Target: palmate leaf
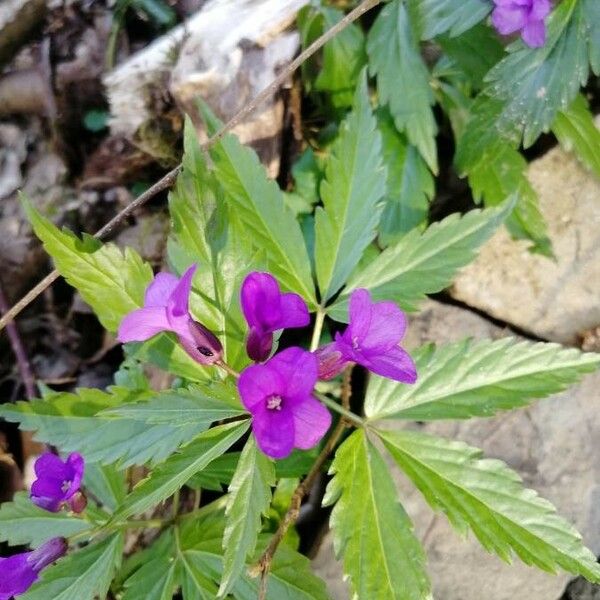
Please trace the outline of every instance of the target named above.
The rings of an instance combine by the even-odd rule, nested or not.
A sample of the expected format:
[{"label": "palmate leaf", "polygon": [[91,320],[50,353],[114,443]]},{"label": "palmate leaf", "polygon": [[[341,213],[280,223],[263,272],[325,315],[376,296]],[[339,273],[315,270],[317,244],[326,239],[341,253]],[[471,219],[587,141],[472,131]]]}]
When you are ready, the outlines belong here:
[{"label": "palmate leaf", "polygon": [[127,493],[125,477],[126,471],[118,470],[115,465],[102,465],[87,461],[85,467],[84,484],[86,489],[90,490],[101,503],[103,508],[113,511],[124,499]]},{"label": "palmate leaf", "polygon": [[247,272],[258,269],[249,238],[236,230],[234,221],[229,218],[223,191],[214,174],[208,168],[193,125],[188,119],[185,126],[183,168],[169,197],[169,203],[172,227],[168,243],[169,261],[181,273],[194,261],[199,266],[194,281],[194,290],[191,297],[191,309],[193,314],[219,337],[224,348],[225,360],[234,368],[243,368],[245,355],[244,346],[245,324],[239,304],[239,290],[243,277]]},{"label": "palmate leaf", "polygon": [[334,476],[328,486],[324,500],[325,505],[334,505],[330,519],[330,526],[333,532],[336,555],[343,560],[344,571],[350,578],[355,595],[360,600],[422,600],[431,598],[430,585],[425,569],[425,557],[422,547],[413,533],[410,519],[397,499],[394,485],[386,465],[381,456],[367,438],[364,430],[356,430],[338,449],[330,470]]},{"label": "palmate leaf", "polygon": [[145,289],[153,277],[152,270],[133,249],[127,247],[123,253],[115,244],[102,245],[98,240],[87,235],[81,240],[67,230],[60,230],[38,212],[28,201],[24,200],[23,206],[38,238],[43,242],[45,249],[53,259],[57,269],[67,282],[78,290],[83,298],[92,308],[105,328],[112,332],[116,331],[121,320],[127,313],[142,306]]},{"label": "palmate leaf", "polygon": [[117,462],[121,468],[136,464],[140,465],[163,460],[175,451],[178,446],[207,428],[204,424],[188,423],[183,426],[153,425],[131,419],[100,414],[103,410],[151,398],[153,394],[149,392],[133,392],[124,388],[112,387],[107,393],[96,389],[79,388],[76,393],[54,393],[48,399],[0,405],[0,416],[9,421],[19,423],[21,429],[28,431],[36,430],[35,439],[58,447],[64,452],[82,451],[87,461],[105,464]]},{"label": "palmate leaf", "polygon": [[406,6],[401,0],[393,0],[382,9],[371,29],[368,38],[367,48],[371,73],[377,76],[377,86],[380,103],[388,106],[397,128],[401,131],[405,131],[410,142],[417,147],[432,171],[437,172],[437,155],[435,136],[437,130],[431,106],[435,101],[429,81],[429,72],[422,58]]},{"label": "palmate leaf", "polygon": [[356,93],[353,109],[341,128],[340,134],[334,145],[326,167],[325,178],[321,185],[321,192],[324,208],[317,208],[315,229],[316,233],[316,244],[315,253],[317,278],[322,298],[326,300],[332,297],[344,283],[356,265],[364,250],[374,238],[382,207],[381,200],[385,191],[385,172],[381,160],[381,137],[376,128],[376,121],[372,113],[367,89],[366,72],[363,72]]},{"label": "palmate leaf", "polygon": [[487,340],[477,341],[469,340],[437,347],[430,345],[424,346],[414,353],[419,377],[415,384],[409,386],[379,377],[371,377],[365,401],[365,413],[370,420],[394,417],[414,420],[457,419],[492,416],[499,411],[524,406],[536,399],[560,392],[581,379],[584,375],[597,369],[600,364],[600,354],[586,353],[552,343],[534,343],[506,338],[494,341]]},{"label": "palmate leaf", "polygon": [[580,94],[567,110],[559,112],[552,126],[552,130],[564,148],[568,151],[574,151],[579,160],[598,177],[600,177],[600,130],[596,127],[592,113],[584,96]]},{"label": "palmate leaf", "polygon": [[434,180],[431,173],[416,147],[408,142],[404,136],[398,132],[387,109],[377,111],[378,127],[382,137],[382,158],[387,172],[386,191],[384,198],[384,206],[379,225],[379,243],[385,246],[397,241],[410,230],[424,225],[427,219],[429,203],[434,194]]},{"label": "palmate leaf", "polygon": [[417,23],[422,39],[428,40],[448,32],[451,37],[457,36],[468,30],[481,21],[492,11],[493,4],[484,0],[408,0],[411,8],[418,15]]},{"label": "palmate leaf", "polygon": [[488,82],[487,95],[502,102],[503,108],[495,124],[497,131],[517,144],[522,140],[525,147],[531,146],[542,132],[550,128],[558,111],[567,109],[588,77],[589,68],[588,61],[589,27],[584,19],[582,3],[577,0],[564,0],[553,11],[548,19],[548,30],[547,41],[543,47],[534,49],[528,47],[521,41],[514,42],[509,48],[509,54],[489,72],[486,78]]},{"label": "palmate leaf", "polygon": [[481,458],[481,451],[458,441],[447,440],[420,433],[403,430],[395,432],[378,432],[386,447],[394,459],[423,494],[428,503],[435,509],[443,511],[454,527],[464,534],[470,528],[484,548],[510,563],[513,552],[525,563],[553,573],[560,568],[574,574],[581,575],[594,582],[600,582],[600,568],[594,555],[582,545],[581,537],[567,521],[557,515],[553,506],[534,491],[523,487],[520,477],[500,461]]},{"label": "palmate leaf", "polygon": [[[255,152],[250,148],[243,146],[233,134],[227,134],[221,140],[211,147],[210,153],[214,163],[215,174],[226,193],[226,199],[231,209],[242,223],[244,235],[251,240],[254,245],[264,251],[268,269],[278,280],[284,289],[299,293],[312,308],[316,305],[314,285],[312,280],[310,262],[300,227],[292,212],[285,204],[282,193],[275,181],[269,180]],[[221,124],[206,106],[202,104],[202,110],[209,132],[214,132]]]},{"label": "palmate leaf", "polygon": [[477,250],[491,236],[513,207],[513,202],[508,202],[500,207],[471,211],[463,216],[454,214],[441,221],[432,225],[422,233],[417,230],[411,231],[398,242],[388,247],[376,258],[349,280],[338,300],[327,311],[337,321],[347,322],[347,307],[349,295],[354,288],[368,288],[374,300],[393,300],[406,310],[414,310],[419,302],[428,294],[438,292],[449,284],[456,271],[473,260]]},{"label": "palmate leaf", "polygon": [[19,596],[19,600],[93,600],[97,598],[105,598],[109,588],[112,577],[122,558],[123,542],[123,537],[121,533],[116,533],[99,542],[91,544],[82,549],[70,553],[61,559],[54,565],[48,567],[42,571],[40,581],[34,584],[27,593]]},{"label": "palmate leaf", "polygon": [[175,586],[176,586],[176,570],[177,564],[175,560],[169,556],[165,555],[149,561],[142,565],[125,583],[125,592],[122,597],[122,600],[172,600]]},{"label": "palmate leaf", "polygon": [[244,570],[247,557],[254,551],[261,527],[262,517],[268,510],[272,496],[271,487],[275,485],[275,469],[272,461],[257,448],[253,435],[249,437],[243,450],[229,487],[226,511],[227,523],[223,536],[224,564],[223,575],[219,591],[219,596],[224,596],[231,591],[236,581]]},{"label": "palmate leaf", "polygon": [[134,514],[140,513],[164,500],[180,488],[196,473],[200,471],[214,459],[222,454],[246,432],[250,423],[246,421],[217,426],[201,434],[158,466],[143,480],[136,486],[116,512],[113,520],[124,519]]},{"label": "palmate leaf", "polygon": [[28,544],[36,547],[48,540],[55,537],[67,537],[86,530],[90,528],[90,524],[81,518],[70,516],[64,512],[53,513],[45,510],[33,504],[30,499],[28,494],[24,492],[16,492],[12,502],[5,502],[0,505],[0,541],[5,541],[12,545]]}]

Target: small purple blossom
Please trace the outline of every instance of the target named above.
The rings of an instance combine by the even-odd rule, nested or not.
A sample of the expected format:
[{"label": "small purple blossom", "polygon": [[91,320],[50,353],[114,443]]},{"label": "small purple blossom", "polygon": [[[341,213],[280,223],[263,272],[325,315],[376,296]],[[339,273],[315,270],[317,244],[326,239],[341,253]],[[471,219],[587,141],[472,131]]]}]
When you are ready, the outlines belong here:
[{"label": "small purple blossom", "polygon": [[34,467],[37,478],[32,484],[31,493],[31,499],[34,504],[50,512],[59,512],[63,505],[67,505],[75,512],[80,512],[86,507],[85,496],[79,491],[84,472],[84,459],[79,453],[71,453],[65,461],[51,452],[45,452],[36,461]]},{"label": "small purple blossom", "polygon": [[304,327],[310,323],[309,312],[305,302],[300,296],[294,293],[281,293],[276,279],[268,273],[258,272],[253,272],[246,277],[241,287],[241,302],[243,312],[250,329],[246,347],[248,355],[254,361],[265,361],[271,352],[273,343],[273,332],[286,328]]},{"label": "small purple blossom", "polygon": [[373,302],[367,289],[357,289],[352,292],[350,299],[349,324],[343,334],[337,333],[334,342],[319,349],[316,353],[319,363],[319,376],[323,379],[329,379],[341,372],[347,363],[354,362],[381,376],[405,383],[415,383],[417,376],[415,365],[411,358],[399,345],[405,333],[407,322],[404,313],[392,302]]},{"label": "small purple blossom", "polygon": [[317,378],[317,359],[313,354],[297,347],[291,347],[277,354],[265,363],[249,366],[242,372],[238,382],[238,387],[243,404],[253,415],[252,426],[259,448],[267,455],[276,459],[284,458],[290,454],[293,448],[308,449],[316,445],[331,425],[331,414],[312,394]]},{"label": "small purple blossom", "polygon": [[118,336],[119,342],[144,341],[161,332],[168,331],[176,333],[181,344],[185,350],[193,359],[202,364],[213,364],[222,358],[222,345],[216,336],[201,323],[194,321],[189,311],[189,298],[191,291],[192,281],[197,265],[191,265],[180,279],[169,273],[158,273],[148,287],[145,294],[144,307],[127,314],[119,326]]},{"label": "small purple blossom", "polygon": [[532,48],[544,46],[546,38],[546,30],[545,19],[552,10],[551,0],[493,0],[495,5],[492,15],[492,22],[497,31],[501,34],[506,35],[519,31],[524,42]]},{"label": "small purple blossom", "polygon": [[66,540],[62,538],[53,538],[43,544],[35,550],[14,555],[7,558],[0,558],[0,600],[8,600],[27,591],[38,578],[40,571],[64,555],[67,550]]}]

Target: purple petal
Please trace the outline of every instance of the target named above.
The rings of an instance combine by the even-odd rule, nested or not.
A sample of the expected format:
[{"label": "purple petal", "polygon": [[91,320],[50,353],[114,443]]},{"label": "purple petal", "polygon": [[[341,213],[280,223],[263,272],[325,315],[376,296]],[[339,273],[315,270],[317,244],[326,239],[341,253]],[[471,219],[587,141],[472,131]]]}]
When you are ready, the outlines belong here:
[{"label": "purple petal", "polygon": [[523,28],[527,22],[528,11],[526,7],[518,6],[512,5],[514,6],[498,7],[492,12],[492,22],[497,31],[504,35],[510,34]]},{"label": "purple petal", "polygon": [[144,307],[160,307],[165,308],[171,295],[177,286],[179,279],[171,273],[162,272],[155,275],[155,277],[146,290],[145,296]]},{"label": "purple petal", "polygon": [[68,490],[66,492],[64,498],[67,499],[71,498],[73,495],[79,491],[84,474],[85,464],[83,457],[78,453],[71,453],[66,462],[71,471],[69,478],[71,483]]},{"label": "purple petal", "polygon": [[55,486],[51,488],[49,482],[38,480],[32,484],[30,498],[33,504],[49,512],[59,512],[61,509],[63,501],[63,493],[60,486]]},{"label": "purple petal", "polygon": [[260,272],[252,272],[244,279],[241,289],[241,303],[244,316],[250,327],[255,327],[265,331],[273,331],[278,328],[276,324],[281,320],[281,295],[278,283],[274,277],[268,273]]},{"label": "purple petal", "polygon": [[329,380],[341,373],[348,363],[344,358],[343,354],[338,348],[336,343],[332,342],[317,349],[314,353],[318,362],[318,379],[323,380]]},{"label": "purple petal", "polygon": [[294,446],[301,449],[309,449],[316,445],[325,434],[331,425],[331,415],[327,409],[315,398],[311,396],[293,407],[294,429]]},{"label": "purple petal", "polygon": [[531,21],[523,28],[521,33],[523,41],[530,47],[534,48],[541,47],[545,44],[546,38],[546,28],[544,22],[540,20],[541,21]]},{"label": "purple petal", "polygon": [[50,478],[61,482],[68,478],[70,472],[68,466],[63,462],[59,456],[51,452],[45,452],[37,459],[34,465],[35,474],[40,478]]},{"label": "purple petal", "polygon": [[552,7],[550,0],[533,0],[533,4],[529,16],[530,21],[540,21],[550,14]]},{"label": "purple petal", "polygon": [[197,268],[197,264],[193,264],[185,271],[171,295],[167,304],[167,316],[171,329],[176,332],[180,337],[191,338],[188,323],[191,319],[189,311],[189,297],[191,292],[193,276]]},{"label": "purple petal", "polygon": [[14,596],[24,593],[37,579],[38,575],[28,563],[27,560],[31,552],[18,554],[7,558],[0,558],[0,572],[2,575],[0,578],[0,600],[9,600]]},{"label": "purple petal", "polygon": [[285,389],[280,392],[282,396],[292,400],[300,400],[305,398],[311,394],[316,383],[318,372],[317,358],[313,354],[298,347],[290,347],[277,354],[266,363],[273,371],[277,372],[280,378],[284,383]]},{"label": "purple petal", "polygon": [[28,553],[27,562],[35,572],[39,572],[62,556],[67,552],[68,546],[66,540],[63,538],[52,538],[33,551]]},{"label": "purple petal", "polygon": [[294,420],[291,411],[287,410],[270,410],[263,405],[253,414],[252,427],[257,443],[262,452],[268,456],[275,459],[281,459],[287,457],[292,451],[294,444]]},{"label": "purple petal", "polygon": [[292,293],[287,293],[282,295],[280,300],[281,312],[281,317],[276,329],[303,327],[310,323],[310,317],[307,305],[303,299],[298,294]]},{"label": "purple petal", "polygon": [[242,372],[238,381],[238,387],[243,405],[251,412],[257,411],[259,406],[264,406],[266,400],[269,396],[276,395],[281,395],[285,389],[285,382],[276,370],[272,368],[269,361],[269,363],[249,366]]},{"label": "purple petal", "polygon": [[261,329],[256,327],[251,327],[246,344],[247,355],[254,361],[261,362],[267,359],[271,353],[273,342],[273,334],[270,332],[265,332]]},{"label": "purple petal", "polygon": [[386,354],[365,357],[364,355],[357,357],[357,362],[369,370],[381,376],[405,383],[414,383],[417,378],[416,367],[411,357],[401,347],[397,346],[384,353]]},{"label": "purple petal", "polygon": [[172,330],[167,318],[165,308],[154,307],[152,308],[144,308],[135,310],[124,317],[119,327],[117,338],[122,343],[137,341],[144,341],[161,332]]}]

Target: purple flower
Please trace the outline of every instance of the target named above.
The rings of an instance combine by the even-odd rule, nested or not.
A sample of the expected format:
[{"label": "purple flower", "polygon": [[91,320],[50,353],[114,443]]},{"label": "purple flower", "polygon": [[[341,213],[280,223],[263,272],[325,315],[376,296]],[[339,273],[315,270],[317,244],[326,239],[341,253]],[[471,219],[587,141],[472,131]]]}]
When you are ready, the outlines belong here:
[{"label": "purple flower", "polygon": [[310,449],[325,435],[331,423],[331,414],[312,394],[317,378],[317,360],[313,354],[297,347],[291,347],[277,354],[265,363],[247,367],[240,376],[238,386],[243,404],[253,415],[252,427],[259,447],[266,455],[276,459],[284,458],[290,454],[293,448]]},{"label": "purple flower", "polygon": [[32,484],[31,493],[31,499],[34,504],[50,512],[59,512],[65,503],[75,512],[81,512],[85,507],[85,497],[79,491],[84,472],[84,459],[79,453],[71,453],[64,463],[61,458],[50,452],[46,452],[37,459],[34,467],[37,478]]},{"label": "purple flower", "polygon": [[254,272],[245,277],[241,290],[241,302],[244,315],[250,327],[250,331],[247,343],[247,354],[253,361],[263,361],[267,359],[272,349],[274,331],[285,328],[303,327],[309,324],[310,319],[308,309],[303,299],[295,293],[281,293],[276,279],[268,273]]},{"label": "purple flower", "polygon": [[492,13],[492,23],[499,33],[505,35],[520,31],[523,41],[530,47],[540,47],[544,45],[546,37],[545,17],[552,11],[551,0],[494,0],[495,7]]},{"label": "purple flower", "polygon": [[372,302],[369,292],[365,289],[357,289],[352,292],[350,300],[350,322],[343,334],[337,333],[334,342],[319,349],[316,354],[319,361],[319,376],[324,379],[328,379],[336,375],[350,362],[358,363],[376,374],[405,383],[414,383],[417,377],[416,368],[410,356],[398,345],[404,335],[407,324],[405,314],[392,302]]},{"label": "purple flower", "polygon": [[144,307],[127,314],[119,326],[118,336],[119,342],[144,341],[163,331],[170,331],[176,333],[181,344],[185,350],[193,359],[202,364],[213,364],[222,358],[222,345],[213,333],[200,323],[194,321],[189,311],[189,299],[193,278],[197,265],[191,265],[180,279],[169,273],[158,273],[148,287],[145,294]]},{"label": "purple flower", "polygon": [[9,600],[13,597],[25,593],[38,578],[39,572],[65,554],[67,550],[66,540],[62,538],[53,538],[43,544],[35,550],[14,555],[7,558],[0,558],[0,600]]}]

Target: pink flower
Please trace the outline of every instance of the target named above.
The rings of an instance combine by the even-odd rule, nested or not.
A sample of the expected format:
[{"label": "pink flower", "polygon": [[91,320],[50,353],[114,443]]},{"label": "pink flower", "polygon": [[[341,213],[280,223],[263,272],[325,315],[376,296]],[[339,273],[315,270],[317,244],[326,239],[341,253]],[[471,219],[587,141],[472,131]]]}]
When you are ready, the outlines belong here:
[{"label": "pink flower", "polygon": [[238,387],[243,404],[253,415],[252,426],[259,448],[267,455],[276,459],[284,458],[290,454],[293,448],[308,449],[316,445],[331,425],[331,414],[312,394],[317,378],[317,360],[313,354],[297,347],[291,347],[277,354],[265,363],[249,366],[242,372],[238,382]]},{"label": "pink flower", "polygon": [[202,364],[213,364],[222,358],[222,345],[213,333],[200,323],[195,321],[189,311],[189,298],[191,291],[192,281],[197,265],[191,265],[180,279],[169,273],[158,273],[148,287],[145,294],[144,307],[133,311],[124,317],[118,331],[119,342],[144,341],[159,333],[166,331],[174,332],[185,350],[193,359]]},{"label": "pink flower", "polygon": [[551,0],[493,0],[495,5],[492,15],[492,22],[497,31],[501,34],[506,35],[519,31],[524,42],[531,47],[540,47],[544,45],[546,38],[546,30],[545,19],[552,9]]}]

